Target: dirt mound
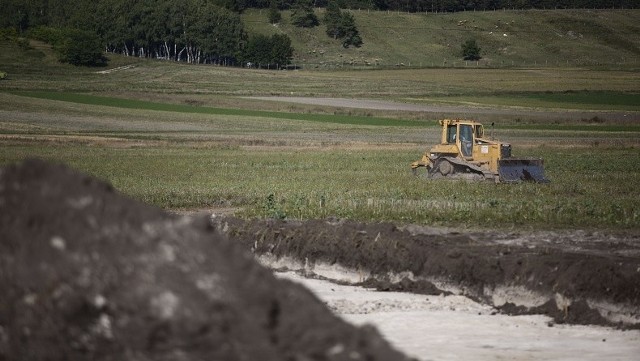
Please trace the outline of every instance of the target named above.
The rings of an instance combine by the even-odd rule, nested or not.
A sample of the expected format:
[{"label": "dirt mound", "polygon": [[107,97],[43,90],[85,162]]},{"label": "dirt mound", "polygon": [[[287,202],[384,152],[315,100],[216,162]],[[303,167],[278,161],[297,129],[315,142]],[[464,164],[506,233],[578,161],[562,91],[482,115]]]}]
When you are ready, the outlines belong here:
[{"label": "dirt mound", "polygon": [[256,262],[251,254],[215,231],[206,219],[171,216],[155,208],[144,205],[119,195],[108,185],[62,166],[32,160],[0,170],[0,331],[0,360],[364,360],[402,360],[406,358],[394,350],[371,328],[357,328],[340,320],[303,287],[276,278]]},{"label": "dirt mound", "polygon": [[365,224],[341,220],[321,220],[301,222],[266,220],[245,221],[231,218],[217,219],[218,226],[225,228],[231,239],[242,243],[259,255],[267,254],[278,259],[285,257],[301,260],[307,268],[313,268],[313,264],[338,265],[375,279],[365,282],[381,289],[402,290],[419,293],[438,294],[425,280],[441,288],[463,294],[515,314],[540,313],[549,315],[559,323],[597,324],[636,328],[640,327],[640,242],[635,235],[630,239],[603,240],[600,235],[550,233],[529,237],[492,233],[473,233],[439,232],[417,226],[400,228],[392,224]]}]

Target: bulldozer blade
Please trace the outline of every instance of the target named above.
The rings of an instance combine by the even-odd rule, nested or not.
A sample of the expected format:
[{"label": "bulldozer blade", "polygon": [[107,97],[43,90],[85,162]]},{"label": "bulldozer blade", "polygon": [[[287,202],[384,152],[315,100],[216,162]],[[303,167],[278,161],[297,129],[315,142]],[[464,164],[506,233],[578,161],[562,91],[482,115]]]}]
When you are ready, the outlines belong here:
[{"label": "bulldozer blade", "polygon": [[505,182],[511,182],[528,181],[542,183],[547,183],[550,181],[544,177],[543,159],[508,158],[499,160],[499,173],[500,181]]}]

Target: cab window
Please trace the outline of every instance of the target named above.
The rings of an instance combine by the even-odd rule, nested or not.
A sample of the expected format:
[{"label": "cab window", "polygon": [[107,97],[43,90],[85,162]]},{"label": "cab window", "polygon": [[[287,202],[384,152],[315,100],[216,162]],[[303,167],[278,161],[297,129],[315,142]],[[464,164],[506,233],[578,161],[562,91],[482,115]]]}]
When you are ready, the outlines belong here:
[{"label": "cab window", "polygon": [[448,125],[447,128],[447,143],[455,143],[456,141],[456,133],[457,129],[456,125]]},{"label": "cab window", "polygon": [[460,128],[460,137],[462,142],[472,142],[473,140],[473,129],[471,125],[461,125]]},{"label": "cab window", "polygon": [[472,156],[473,134],[473,127],[470,125],[460,125],[460,143],[462,154],[466,157]]}]

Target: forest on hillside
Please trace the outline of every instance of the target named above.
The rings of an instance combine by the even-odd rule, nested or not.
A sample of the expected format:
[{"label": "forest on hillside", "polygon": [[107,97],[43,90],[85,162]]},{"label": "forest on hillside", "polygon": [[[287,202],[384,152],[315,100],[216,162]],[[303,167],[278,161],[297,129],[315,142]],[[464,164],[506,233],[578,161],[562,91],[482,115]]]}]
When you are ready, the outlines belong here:
[{"label": "forest on hillside", "polygon": [[249,8],[269,8],[273,6],[280,10],[291,9],[303,3],[307,3],[316,8],[326,8],[330,2],[336,2],[341,9],[359,9],[386,10],[410,12],[438,12],[475,11],[506,9],[626,9],[640,8],[640,1],[636,0],[203,0],[194,5],[194,1],[146,0],[0,0],[0,6],[3,10],[0,16],[0,28],[12,27],[21,30],[40,25],[57,26],[72,26],[82,28],[94,28],[98,30],[106,24],[115,25],[123,25],[127,20],[135,22],[145,22],[145,16],[152,12],[162,12],[172,21],[166,26],[171,27],[184,13],[185,8],[194,6],[223,8],[236,13]]},{"label": "forest on hillside", "polygon": [[[473,10],[512,9],[595,8],[638,8],[640,4],[638,0],[186,0],[180,1],[158,0],[0,0],[0,29],[9,29],[20,36],[24,35],[51,43],[59,52],[72,51],[80,54],[62,54],[61,60],[72,63],[94,65],[105,59],[101,54],[105,51],[134,56],[200,63],[221,63],[235,65],[248,62],[287,65],[293,54],[290,39],[285,34],[269,37],[248,34],[239,14],[249,8],[269,8],[269,20],[273,23],[280,21],[280,10],[291,9],[292,23],[302,27],[317,26],[321,20],[327,25],[327,35],[337,38],[340,34],[344,46],[358,46],[362,43],[353,16],[345,11],[332,21],[315,17],[314,8],[365,9],[416,12],[451,12]],[[84,54],[90,48],[90,54]]]},{"label": "forest on hillside", "polygon": [[[636,0],[206,0],[205,3],[237,12],[250,8],[267,8],[274,6],[281,10],[294,8],[301,2],[310,2],[314,8],[326,8],[331,1],[335,1],[342,9],[363,9],[414,12],[437,12],[478,11],[504,9],[626,9],[640,8],[640,2]],[[88,0],[0,0],[0,6],[3,10],[0,16],[0,27],[12,26],[25,28],[29,26],[65,24],[71,22],[86,22],[102,14],[99,10],[106,10],[120,16],[126,16],[123,12],[146,8],[156,5],[167,7],[176,1],[160,0],[104,0],[100,1]],[[186,5],[190,2],[178,2]],[[182,4],[174,4],[177,8]]]}]

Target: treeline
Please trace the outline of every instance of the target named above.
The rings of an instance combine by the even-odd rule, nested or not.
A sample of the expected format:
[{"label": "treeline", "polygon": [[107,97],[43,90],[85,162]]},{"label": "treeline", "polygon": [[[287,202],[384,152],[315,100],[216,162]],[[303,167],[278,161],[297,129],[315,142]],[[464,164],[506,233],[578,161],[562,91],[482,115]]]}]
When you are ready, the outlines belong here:
[{"label": "treeline", "polygon": [[[0,28],[13,27],[20,31],[32,27],[43,25],[58,27],[71,25],[80,28],[87,28],[97,21],[102,23],[104,15],[108,19],[128,17],[135,21],[135,16],[142,17],[150,12],[162,11],[175,23],[176,16],[185,15],[185,8],[195,6],[191,1],[143,0],[134,1],[110,0],[0,0],[0,24]],[[336,1],[341,9],[363,9],[414,12],[449,12],[474,10],[478,11],[504,9],[583,9],[640,8],[640,1],[636,0],[310,0],[314,8],[326,8],[331,1]],[[250,8],[269,8],[273,6],[280,10],[295,8],[300,3],[308,0],[202,0],[198,7],[214,6],[238,13]]]},{"label": "treeline", "polygon": [[[162,0],[102,0],[97,2],[93,0],[0,0],[5,2],[5,16],[0,17],[0,27],[13,28],[20,32],[26,32],[35,38],[49,42],[56,48],[82,50],[84,46],[94,48],[95,41],[73,44],[78,37],[59,38],[60,34],[78,34],[77,30],[95,35],[100,41],[104,51],[133,56],[199,63],[212,63],[232,65],[254,60],[256,43],[265,40],[265,44],[260,45],[261,49],[268,48],[270,56],[260,56],[260,63],[267,65],[274,64],[287,65],[294,53],[287,35],[271,38],[258,37],[255,41],[246,31],[238,13],[229,9],[231,2],[208,0],[184,0],[180,1]],[[84,58],[86,54],[71,54],[72,58]],[[69,58],[68,54],[61,54],[61,59]],[[90,61],[83,65],[93,65]],[[67,44],[64,48],[58,44]]]},{"label": "treeline", "polygon": [[[187,9],[192,7],[203,8],[210,7],[223,8],[232,12],[239,13],[249,8],[265,8],[275,7],[280,10],[296,8],[298,4],[309,0],[202,0],[195,3],[193,1],[147,0],[127,1],[119,0],[0,0],[0,28],[12,27],[22,31],[30,27],[42,25],[58,27],[69,26],[80,28],[91,28],[93,24],[116,20],[115,26],[121,26],[127,21],[144,20],[145,14],[161,12],[172,22],[178,21],[175,16],[185,16]],[[333,1],[342,9],[362,9],[416,12],[448,12],[476,10],[519,9],[583,9],[640,8],[640,1],[636,0],[311,0],[312,6],[316,8],[325,8]]]},{"label": "treeline", "polygon": [[207,0],[189,0],[179,1],[157,0],[102,0],[97,2],[92,0],[3,0],[14,2],[10,8],[16,16],[12,18],[13,24],[2,24],[6,26],[14,26],[20,30],[33,29],[44,26],[56,28],[70,28],[93,32],[100,38],[106,51],[121,53],[129,56],[150,57],[199,63],[233,61],[240,58],[242,48],[248,37],[238,14]]},{"label": "treeline", "polygon": [[[478,11],[504,9],[583,9],[640,8],[640,2],[636,0],[337,0],[339,7],[345,9],[360,9],[400,11],[407,12],[435,12]],[[266,8],[270,5],[270,0],[226,0],[230,7],[235,9],[258,8]],[[275,0],[281,9],[287,9],[295,5],[296,0]],[[331,0],[314,0],[314,6],[325,8]]]},{"label": "treeline", "polygon": [[627,9],[640,7],[640,1],[634,0],[338,0],[342,8],[363,9],[410,12],[443,12],[476,11],[507,9],[608,9],[614,8],[618,9],[623,8]]},{"label": "treeline", "polygon": [[[474,10],[478,11],[504,9],[583,9],[640,8],[639,0],[337,0],[338,6],[344,9],[359,9],[382,10],[413,12],[450,12]],[[299,0],[211,0],[219,5],[234,11],[242,11],[249,8],[269,8],[273,2],[281,10],[294,8]],[[314,8],[326,8],[331,0],[312,0]]]}]

